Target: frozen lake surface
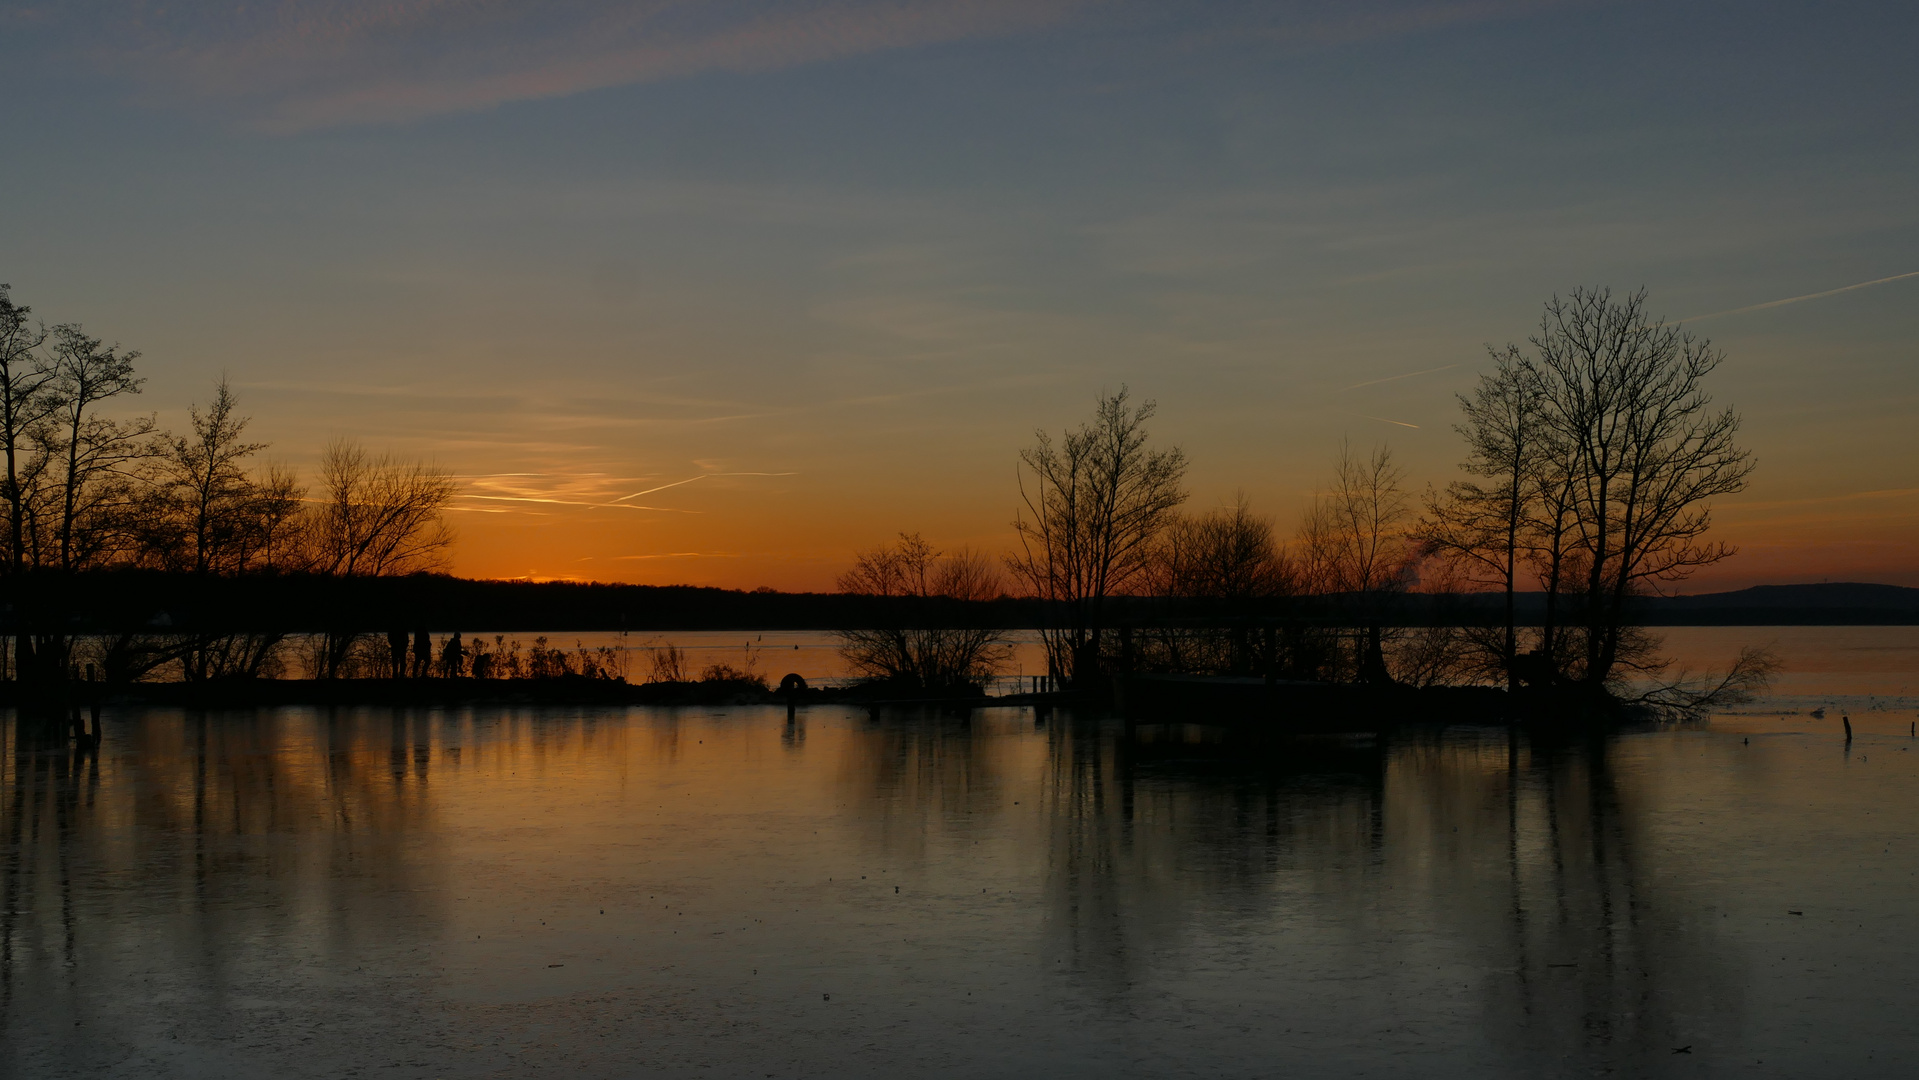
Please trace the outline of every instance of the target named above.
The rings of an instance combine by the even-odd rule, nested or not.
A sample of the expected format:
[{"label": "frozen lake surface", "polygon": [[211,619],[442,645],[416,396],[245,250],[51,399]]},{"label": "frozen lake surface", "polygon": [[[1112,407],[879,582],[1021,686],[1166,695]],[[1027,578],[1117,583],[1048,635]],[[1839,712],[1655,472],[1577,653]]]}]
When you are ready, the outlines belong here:
[{"label": "frozen lake surface", "polygon": [[1129,743],[1114,721],[1012,708],[960,714],[761,709],[266,710],[255,713],[109,712],[98,762],[7,752],[0,796],[0,1075],[504,1077],[544,1072],[564,1076],[1782,1076],[1908,1077],[1918,1050],[1919,946],[1911,927],[1919,891],[1919,629],[1880,627],[1669,630],[1689,666],[1721,664],[1740,643],[1773,641],[1788,665],[1774,696],[1699,725],[1555,740],[1489,728],[1412,727],[1269,759]]}]

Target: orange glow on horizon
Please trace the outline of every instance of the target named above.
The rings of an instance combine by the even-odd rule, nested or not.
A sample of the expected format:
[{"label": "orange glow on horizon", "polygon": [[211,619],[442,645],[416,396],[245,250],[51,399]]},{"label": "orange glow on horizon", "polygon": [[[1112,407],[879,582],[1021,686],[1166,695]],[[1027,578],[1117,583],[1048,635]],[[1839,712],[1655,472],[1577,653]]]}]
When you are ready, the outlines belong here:
[{"label": "orange glow on horizon", "polygon": [[[824,493],[753,493],[747,498],[715,497],[699,501],[696,512],[642,516],[593,506],[548,508],[538,511],[453,515],[459,536],[451,570],[460,576],[501,580],[597,582],[830,592],[856,552],[890,540],[900,531],[920,531],[942,547],[970,546],[993,553],[1006,552],[1015,542],[1010,507],[995,506],[986,492],[917,513],[906,500],[880,500],[867,504],[835,501]],[[1715,511],[1720,523],[1712,535],[1740,549],[1732,558],[1678,585],[1678,593],[1717,592],[1755,585],[1828,581],[1863,581],[1919,587],[1919,492],[1903,491],[1805,501],[1727,501]],[[1299,510],[1260,508],[1274,516],[1280,536],[1289,538]],[[1202,508],[1213,501],[1196,496],[1191,505]]]}]

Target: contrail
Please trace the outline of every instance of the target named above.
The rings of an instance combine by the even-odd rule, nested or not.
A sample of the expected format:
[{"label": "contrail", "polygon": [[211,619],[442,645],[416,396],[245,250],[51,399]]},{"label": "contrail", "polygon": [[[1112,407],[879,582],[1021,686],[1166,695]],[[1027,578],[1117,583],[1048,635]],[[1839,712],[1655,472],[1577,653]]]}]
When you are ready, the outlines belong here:
[{"label": "contrail", "polygon": [[[665,512],[672,512],[693,514],[701,512],[688,510],[629,503],[618,500],[608,503],[596,503],[584,501],[524,496],[511,496],[464,493],[459,497],[478,500],[533,503],[592,508],[613,508]],[[625,496],[631,498],[636,496]]]},{"label": "contrail", "polygon": [[612,557],[616,560],[644,560],[674,558],[724,557],[737,557],[732,553],[673,552],[669,553],[630,555]]},{"label": "contrail", "polygon": [[1919,270],[1820,292],[1772,301],[1740,308],[1687,318],[1679,322],[1693,322],[1756,311],[1799,302],[1827,297],[1849,291],[1909,278],[1919,277]]},{"label": "contrail", "polygon": [[1448,370],[1458,367],[1459,363],[1454,363],[1435,368],[1418,371],[1367,381],[1341,388],[1342,391],[1360,388]]},{"label": "contrail", "polygon": [[657,486],[614,499],[612,503],[618,503],[647,494],[690,483],[702,479],[711,474],[703,474],[684,480]]},{"label": "contrail", "polygon": [[713,473],[704,473],[688,479],[660,485],[613,499],[612,503],[616,504],[643,495],[694,482],[712,476],[768,476],[773,477],[797,475],[793,472],[717,472]]},{"label": "contrail", "polygon": [[1413,429],[1417,430],[1420,426],[1415,424],[1373,416],[1366,414],[1355,414],[1363,417],[1367,419]]}]

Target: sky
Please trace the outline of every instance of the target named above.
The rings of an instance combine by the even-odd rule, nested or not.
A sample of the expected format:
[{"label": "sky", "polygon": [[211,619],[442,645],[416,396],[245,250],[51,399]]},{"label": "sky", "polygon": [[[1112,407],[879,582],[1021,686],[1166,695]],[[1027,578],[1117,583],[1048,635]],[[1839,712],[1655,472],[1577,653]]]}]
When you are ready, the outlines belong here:
[{"label": "sky", "polygon": [[1345,441],[1389,445],[1416,489],[1457,476],[1456,394],[1472,387],[1490,346],[1525,341],[1548,297],[1584,286],[1650,290],[1652,310],[1710,338],[1728,357],[1711,384],[1759,461],[1748,490],[1717,505],[1718,534],[1742,552],[1683,586],[1686,592],[1825,579],[1919,583],[1919,275],[1919,212],[1919,6],[1879,4],[1363,0],[1259,3],[1098,0],[353,0],[301,4],[13,0],[0,7],[0,278],[37,314],[142,350],[143,408],[174,427],[226,375],[271,457],[308,471],[332,437],[439,462],[460,478],[453,571],[466,575],[828,589],[855,552],[913,530],[944,547],[1009,548],[1019,448],[1083,420],[1099,393],[1124,387],[1157,403],[1153,440],[1185,448],[1196,510],[1245,496],[1289,534]]}]

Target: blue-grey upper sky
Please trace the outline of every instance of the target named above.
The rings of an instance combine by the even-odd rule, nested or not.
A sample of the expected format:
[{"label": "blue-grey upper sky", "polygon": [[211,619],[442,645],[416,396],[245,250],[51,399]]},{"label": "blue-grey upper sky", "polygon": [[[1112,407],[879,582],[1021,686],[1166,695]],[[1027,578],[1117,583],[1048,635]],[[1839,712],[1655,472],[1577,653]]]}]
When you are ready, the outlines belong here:
[{"label": "blue-grey upper sky", "polygon": [[146,406],[171,423],[225,371],[277,455],[304,465],[333,434],[438,458],[466,478],[458,569],[470,573],[825,586],[852,548],[913,528],[946,543],[1002,547],[1013,513],[1013,455],[1037,426],[1064,427],[1120,383],[1160,402],[1157,437],[1187,447],[1198,506],[1244,491],[1288,529],[1343,439],[1390,442],[1417,485],[1451,478],[1455,392],[1470,385],[1488,342],[1523,341],[1547,296],[1583,285],[1650,288],[1654,308],[1712,338],[1729,353],[1716,390],[1741,410],[1761,471],[1719,517],[1744,554],[1700,585],[1860,576],[1919,584],[1918,278],[1919,246],[1919,9],[1909,4],[1461,2],[876,2],[349,0],[336,3],[27,3],[0,8],[1,279],[49,321],[74,321],[145,352]]}]

